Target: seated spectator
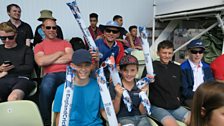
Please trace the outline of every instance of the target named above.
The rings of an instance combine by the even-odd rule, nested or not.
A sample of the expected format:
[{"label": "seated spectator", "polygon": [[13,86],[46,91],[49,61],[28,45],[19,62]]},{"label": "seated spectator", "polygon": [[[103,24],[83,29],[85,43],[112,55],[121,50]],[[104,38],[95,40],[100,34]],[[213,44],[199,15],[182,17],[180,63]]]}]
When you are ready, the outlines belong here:
[{"label": "seated spectator", "polygon": [[191,110],[192,114],[191,122],[190,126],[224,126],[223,111],[224,113],[224,84],[216,81],[212,81],[214,82],[208,82],[204,83],[198,87],[194,94],[193,100],[192,111]]},{"label": "seated spectator", "polygon": [[[52,19],[56,21],[56,20],[52,15],[52,11],[48,10],[41,10],[40,12],[41,16],[38,18],[39,19],[37,20],[42,22],[42,24],[41,24],[37,26],[35,31],[34,40],[32,44],[33,47],[37,44],[43,41],[46,37],[44,32],[43,31],[42,26],[44,21],[47,19]],[[63,34],[61,29],[60,26],[56,25],[57,27],[57,31],[56,29],[57,34],[57,38],[63,39]],[[41,70],[39,66],[35,63],[35,70],[37,74],[37,78],[40,78],[41,72]]]},{"label": "seated spectator", "polygon": [[[149,99],[151,102],[152,106],[151,108],[152,116],[165,126],[178,126],[177,122],[175,121],[177,120],[181,121],[188,125],[190,120],[190,111],[189,111],[185,108],[181,106],[180,105],[180,98],[181,76],[181,71],[180,66],[177,65],[172,62],[171,61],[173,55],[174,47],[173,43],[167,40],[165,40],[159,43],[157,48],[158,52],[157,53],[160,59],[160,61],[153,61],[153,66],[155,75],[155,82],[149,85]],[[146,69],[144,69],[143,76],[143,78],[146,74]]]},{"label": "seated spectator", "polygon": [[224,82],[224,66],[223,68],[224,62],[224,54],[218,57],[212,62],[211,63],[210,65],[213,72],[214,77],[217,81],[222,82]]},{"label": "seated spectator", "polygon": [[182,99],[185,106],[191,107],[192,103],[193,95],[198,86],[204,82],[213,80],[214,79],[213,76],[210,66],[202,60],[205,49],[203,42],[200,40],[192,40],[187,46],[189,59],[185,61],[181,64],[182,78],[182,96],[181,101]]},{"label": "seated spectator", "polygon": [[35,87],[35,84],[30,79],[33,68],[34,60],[33,51],[27,46],[16,44],[19,42],[16,42],[17,30],[15,26],[8,22],[4,22],[0,24],[0,39],[1,39],[3,43],[0,47],[0,76],[0,102],[9,101],[20,100],[27,96]]},{"label": "seated spectator", "polygon": [[100,31],[99,27],[97,27],[98,19],[98,15],[95,13],[91,13],[89,16],[90,22],[90,26],[88,28],[92,37],[94,41],[99,38],[101,37],[102,38],[101,34],[102,35],[101,29]]},{"label": "seated spectator", "polygon": [[[42,26],[44,21],[47,19],[52,19],[56,21],[56,20],[52,15],[52,11],[50,10],[41,10],[40,13],[41,14],[39,18],[38,17],[38,21],[40,21],[43,23],[41,24],[36,27],[34,38],[33,46],[34,46],[39,43],[43,41],[45,38],[46,37],[44,32],[43,31]],[[62,30],[60,26],[56,25],[57,27],[57,31],[56,29],[57,33],[57,38],[63,39],[63,35]]]},{"label": "seated spectator", "polygon": [[[73,79],[74,89],[71,111],[70,115],[69,126],[102,126],[102,121],[100,115],[100,113],[106,119],[104,108],[100,94],[100,90],[98,84],[96,80],[89,77],[91,70],[91,62],[92,58],[90,53],[89,52],[89,51],[83,49],[79,49],[73,53],[72,60],[72,61],[69,66],[77,71],[73,71],[75,75]],[[63,95],[64,88],[64,84],[62,84],[62,85],[58,87],[57,92],[55,96],[53,111],[56,112],[56,125],[58,126],[59,124],[59,119],[61,112],[62,99]]]},{"label": "seated spectator", "polygon": [[[123,88],[120,84],[118,84],[115,86],[112,84],[111,83],[109,88],[111,96],[111,97],[113,101],[115,112],[117,116],[119,123],[123,125],[129,124],[133,124],[135,126],[151,126],[151,125],[148,118],[146,114],[147,114],[139,96],[139,92],[140,94],[141,90],[148,91],[148,86],[146,86],[142,89],[140,90],[136,85],[137,79],[136,81],[135,77],[138,72],[138,62],[137,58],[131,55],[125,55],[121,60],[119,66],[120,64],[120,70]],[[130,97],[131,97],[133,104],[132,110],[130,113],[128,110],[125,105],[125,104],[122,99],[122,95],[125,87],[126,90],[127,89],[128,92]]]},{"label": "seated spectator", "polygon": [[41,116],[42,114],[43,121],[45,126],[50,125],[51,125],[51,107],[55,94],[57,87],[65,81],[65,79],[66,65],[71,62],[71,59],[73,51],[72,47],[70,43],[64,40],[57,38],[57,30],[56,23],[54,19],[45,19],[42,26],[43,32],[44,32],[46,37],[45,38],[42,42],[37,44],[34,49],[34,54],[35,60],[38,65],[39,66],[43,68],[44,74],[42,81],[40,85],[39,105]]},{"label": "seated spectator", "polygon": [[113,18],[113,21],[117,22],[118,24],[121,28],[120,30],[120,34],[118,38],[117,39],[123,43],[123,44],[127,41],[123,39],[123,36],[125,36],[129,38],[130,44],[132,48],[136,48],[134,47],[134,43],[130,34],[131,33],[127,33],[129,32],[124,28],[122,27],[123,23],[123,17],[119,15],[115,15]]},{"label": "seated spectator", "polygon": [[130,54],[132,50],[136,49],[141,50],[142,50],[142,45],[141,38],[137,36],[137,31],[138,33],[137,26],[133,25],[134,26],[130,26],[129,29],[130,34],[132,38],[133,42],[135,48],[132,48],[130,39],[128,38],[130,37],[127,37],[124,39],[128,41],[124,43],[125,52],[126,50],[128,54]]},{"label": "seated spectator", "polygon": [[[99,59],[100,57],[99,65],[101,65],[106,59],[112,55],[113,52],[115,60],[115,61],[118,66],[121,59],[124,55],[124,50],[123,46],[121,42],[116,40],[118,37],[119,36],[121,27],[119,26],[117,22],[113,21],[110,21],[105,24],[107,25],[102,25],[98,26],[103,30],[104,38],[98,39],[95,41],[99,51]],[[108,82],[109,82],[110,74],[108,68],[104,69],[104,73]]]},{"label": "seated spectator", "polygon": [[21,17],[21,7],[20,9],[19,5],[15,4],[9,4],[7,7],[7,14],[8,14],[10,18],[8,22],[14,25],[17,29],[17,35],[16,40],[17,44],[22,45],[31,46],[31,41],[33,38],[33,33],[31,27],[28,23],[24,22],[20,19]]},{"label": "seated spectator", "polygon": [[116,40],[118,37],[120,33],[120,31],[122,27],[119,26],[117,22],[113,21],[110,21],[105,24],[107,25],[102,25],[98,26],[103,30],[104,38],[96,40],[96,45],[98,48],[100,55],[100,64],[104,61],[109,57],[110,57],[113,52],[115,58],[116,64],[120,64],[119,63],[121,59],[124,55],[124,49],[122,43]]}]

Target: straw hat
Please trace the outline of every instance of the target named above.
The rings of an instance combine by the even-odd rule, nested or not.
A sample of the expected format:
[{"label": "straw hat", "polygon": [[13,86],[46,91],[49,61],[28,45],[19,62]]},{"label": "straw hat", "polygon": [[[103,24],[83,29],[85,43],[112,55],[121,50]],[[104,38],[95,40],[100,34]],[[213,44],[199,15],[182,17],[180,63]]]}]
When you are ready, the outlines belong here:
[{"label": "straw hat", "polygon": [[41,10],[40,12],[41,16],[37,19],[40,21],[42,21],[44,19],[52,19],[56,21],[56,20],[52,15],[52,11],[50,10]]}]

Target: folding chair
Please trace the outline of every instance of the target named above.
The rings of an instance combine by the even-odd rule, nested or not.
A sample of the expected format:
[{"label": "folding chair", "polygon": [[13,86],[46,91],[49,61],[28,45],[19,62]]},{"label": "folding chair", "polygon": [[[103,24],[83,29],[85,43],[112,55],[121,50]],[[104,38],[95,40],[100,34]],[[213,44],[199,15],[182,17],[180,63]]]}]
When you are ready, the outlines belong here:
[{"label": "folding chair", "polygon": [[17,101],[13,101],[0,103],[0,126],[43,126],[43,123],[37,106],[34,102],[26,100],[19,100]]}]

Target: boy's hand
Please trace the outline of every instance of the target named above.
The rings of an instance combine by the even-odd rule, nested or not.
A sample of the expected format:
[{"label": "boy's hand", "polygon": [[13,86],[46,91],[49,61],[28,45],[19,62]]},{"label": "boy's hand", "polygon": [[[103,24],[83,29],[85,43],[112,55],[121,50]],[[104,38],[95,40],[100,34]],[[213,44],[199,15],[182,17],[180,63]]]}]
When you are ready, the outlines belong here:
[{"label": "boy's hand", "polygon": [[98,50],[95,50],[89,49],[89,51],[92,57],[92,59],[98,62],[99,60],[99,54]]},{"label": "boy's hand", "polygon": [[147,74],[146,77],[149,78],[151,83],[155,82],[154,76],[155,77],[154,75]]},{"label": "boy's hand", "polygon": [[117,97],[121,98],[123,93],[124,89],[120,84],[116,84],[115,88],[116,94]]},{"label": "boy's hand", "polygon": [[148,92],[149,88],[149,85],[145,85],[141,90],[141,91]]}]

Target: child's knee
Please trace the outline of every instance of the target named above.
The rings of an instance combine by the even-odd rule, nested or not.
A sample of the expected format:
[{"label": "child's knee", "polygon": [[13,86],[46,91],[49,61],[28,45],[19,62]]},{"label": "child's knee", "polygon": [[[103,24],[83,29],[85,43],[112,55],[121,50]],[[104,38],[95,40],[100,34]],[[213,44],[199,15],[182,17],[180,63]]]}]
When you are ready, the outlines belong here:
[{"label": "child's knee", "polygon": [[16,89],[12,91],[8,97],[8,101],[22,100],[23,99],[25,94],[22,90],[18,89]]}]

